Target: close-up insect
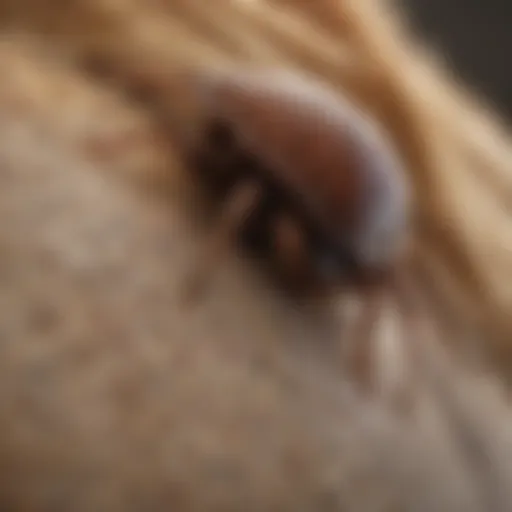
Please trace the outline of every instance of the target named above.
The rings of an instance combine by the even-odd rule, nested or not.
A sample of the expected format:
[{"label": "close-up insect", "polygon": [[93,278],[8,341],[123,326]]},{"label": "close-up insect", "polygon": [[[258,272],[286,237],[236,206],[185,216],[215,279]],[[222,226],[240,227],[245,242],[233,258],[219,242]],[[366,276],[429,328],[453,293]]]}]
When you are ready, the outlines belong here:
[{"label": "close-up insect", "polygon": [[503,111],[512,112],[512,102],[491,97],[493,86],[510,92],[512,74],[498,50],[512,43],[510,17],[499,1],[451,0],[136,0],[4,1],[0,3],[0,110],[0,301],[0,510],[107,512],[176,510],[180,512],[325,512],[506,512],[512,511],[512,440],[510,394],[512,379],[512,136]]},{"label": "close-up insect", "polygon": [[[354,105],[319,82],[289,71],[239,69],[198,72],[195,76],[197,99],[203,119],[191,149],[191,163],[224,204],[218,230],[239,238],[253,248],[273,257],[280,272],[288,281],[313,289],[379,283],[392,273],[406,246],[409,220],[409,189],[405,174],[390,144],[366,115]],[[196,292],[208,281],[207,270],[195,272]],[[209,269],[215,260],[212,251],[208,251]]]}]

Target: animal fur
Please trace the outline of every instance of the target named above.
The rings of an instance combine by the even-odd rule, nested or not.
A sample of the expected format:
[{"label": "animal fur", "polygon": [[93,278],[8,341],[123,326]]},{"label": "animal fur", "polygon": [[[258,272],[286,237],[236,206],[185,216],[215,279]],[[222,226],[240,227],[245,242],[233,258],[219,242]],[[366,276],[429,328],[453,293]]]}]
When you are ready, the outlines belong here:
[{"label": "animal fur", "polygon": [[[190,0],[145,3],[136,1],[82,0],[44,5],[30,0],[6,0],[0,4],[3,39],[0,45],[0,212],[0,342],[0,507],[10,511],[136,511],[140,510],[235,511],[505,511],[512,507],[511,435],[505,378],[511,363],[508,276],[510,269],[510,141],[504,127],[460,88],[406,32],[397,14],[375,1],[258,2]],[[331,311],[304,311],[283,298],[244,260],[233,253],[219,271],[213,295],[193,312],[180,307],[176,291],[182,272],[202,247],[204,232],[192,213],[202,204],[179,155],[180,143],[165,125],[166,113],[185,106],[186,95],[175,74],[186,65],[240,62],[296,67],[314,73],[343,90],[375,115],[395,140],[417,190],[415,273],[410,285],[417,292],[419,307],[399,315],[393,297],[383,307],[373,346],[360,348],[350,328],[351,308],[357,309],[360,297],[331,305]],[[146,93],[144,105],[125,92]],[[106,73],[90,74],[93,63]]]}]

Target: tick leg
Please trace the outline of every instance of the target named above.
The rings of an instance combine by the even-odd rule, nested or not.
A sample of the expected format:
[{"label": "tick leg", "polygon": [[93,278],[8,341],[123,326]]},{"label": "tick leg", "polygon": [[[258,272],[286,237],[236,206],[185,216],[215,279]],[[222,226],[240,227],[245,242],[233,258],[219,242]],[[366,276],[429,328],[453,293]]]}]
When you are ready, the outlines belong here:
[{"label": "tick leg", "polygon": [[284,212],[278,212],[274,219],[272,234],[273,245],[279,269],[283,274],[289,284],[298,285],[303,285],[311,266],[308,244],[304,231],[297,220],[290,213]]},{"label": "tick leg", "polygon": [[355,328],[350,337],[350,343],[348,355],[348,371],[352,375],[362,391],[370,394],[376,391],[377,381],[376,371],[378,366],[375,360],[375,355],[376,346],[374,342],[375,329],[378,324],[385,298],[385,289],[378,287],[366,290],[361,309],[358,313],[355,322]]},{"label": "tick leg", "polygon": [[205,293],[213,273],[230,241],[236,236],[258,204],[262,195],[262,191],[259,185],[252,181],[242,183],[235,188],[227,199],[214,229],[209,236],[199,262],[185,280],[182,298],[186,304],[191,304]]},{"label": "tick leg", "polygon": [[[392,272],[387,279],[366,287],[366,295],[362,315],[358,318],[359,328],[354,338],[355,344],[352,361],[354,374],[365,392],[373,393],[377,391],[382,382],[380,379],[386,376],[381,373],[383,368],[389,375],[385,360],[379,362],[376,358],[380,348],[377,344],[379,340],[375,331],[387,299],[395,299],[398,311],[403,317],[403,323],[414,328],[404,328],[408,336],[415,336],[419,312],[415,298],[407,291],[411,284],[404,282],[404,271],[400,269]],[[411,410],[414,400],[411,366],[413,362],[414,342],[401,336],[399,340],[404,367],[404,373],[399,381],[392,382],[390,387],[384,386],[383,390],[386,394],[381,397],[385,399],[389,406],[398,411],[405,412]]]},{"label": "tick leg", "polygon": [[423,383],[421,377],[425,375],[425,370],[429,373],[430,348],[434,348],[437,341],[437,326],[433,325],[429,316],[436,311],[430,308],[428,298],[418,289],[419,283],[412,281],[412,268],[409,264],[394,271],[394,277],[390,283],[394,292],[395,300],[401,320],[402,328],[401,340],[404,362],[408,363],[401,392],[396,398],[400,399],[400,404],[410,409],[414,404],[414,396]]}]

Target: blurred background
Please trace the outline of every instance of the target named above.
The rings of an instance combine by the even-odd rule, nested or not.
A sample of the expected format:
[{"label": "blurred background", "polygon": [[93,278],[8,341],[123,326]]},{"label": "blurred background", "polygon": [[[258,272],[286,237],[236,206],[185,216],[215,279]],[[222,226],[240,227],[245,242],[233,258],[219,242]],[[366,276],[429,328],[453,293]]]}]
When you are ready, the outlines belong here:
[{"label": "blurred background", "polygon": [[512,0],[399,0],[408,12],[413,22],[421,34],[431,45],[442,51],[462,78],[468,83],[473,90],[487,97],[489,101],[510,123],[512,119],[512,69],[510,55],[512,48]]}]

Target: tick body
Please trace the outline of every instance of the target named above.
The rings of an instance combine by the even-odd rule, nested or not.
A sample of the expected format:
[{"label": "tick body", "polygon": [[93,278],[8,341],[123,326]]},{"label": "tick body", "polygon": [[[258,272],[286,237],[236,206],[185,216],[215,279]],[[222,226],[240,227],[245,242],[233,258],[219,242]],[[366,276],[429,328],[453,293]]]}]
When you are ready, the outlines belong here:
[{"label": "tick body", "polygon": [[387,272],[399,255],[406,237],[408,214],[408,188],[399,162],[390,145],[369,118],[348,101],[325,86],[300,75],[274,70],[233,69],[229,70],[198,73],[195,82],[200,111],[204,113],[201,130],[193,145],[192,153],[196,166],[229,204],[241,186],[250,183],[259,191],[259,199],[244,216],[240,217],[239,234],[258,234],[260,240],[266,240],[266,246],[288,254],[284,267],[295,268],[291,262],[295,256],[296,268],[307,269],[311,277],[330,281],[360,281]]}]

